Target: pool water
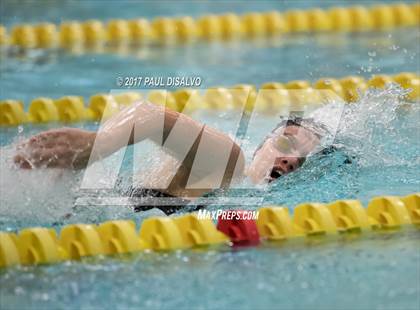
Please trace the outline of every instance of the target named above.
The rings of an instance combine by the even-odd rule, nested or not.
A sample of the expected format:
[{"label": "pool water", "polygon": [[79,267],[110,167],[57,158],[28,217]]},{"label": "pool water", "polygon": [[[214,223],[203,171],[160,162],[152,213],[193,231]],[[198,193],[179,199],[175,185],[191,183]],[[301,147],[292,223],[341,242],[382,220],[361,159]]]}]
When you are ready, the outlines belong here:
[{"label": "pool water", "polygon": [[41,267],[13,268],[1,273],[1,300],[3,308],[55,309],[76,308],[92,309],[139,308],[162,309],[351,309],[418,309],[418,268],[412,263],[420,260],[418,246],[419,231],[408,231],[401,234],[377,235],[365,239],[306,244],[273,244],[237,250],[223,248],[210,251],[195,251],[173,252],[165,254],[146,253],[120,258],[92,259],[82,262],[71,262],[59,265]]},{"label": "pool water", "polygon": [[[0,305],[2,309],[127,308],[176,309],[180,308],[303,309],[418,309],[420,301],[420,246],[419,232],[409,230],[394,234],[371,234],[352,240],[336,240],[306,244],[302,241],[284,244],[266,243],[256,248],[215,248],[208,251],[182,251],[170,253],[142,253],[121,258],[95,258],[49,266],[11,268],[0,271]],[[38,96],[59,97],[72,94],[85,96],[114,90],[117,76],[201,76],[203,87],[247,83],[259,85],[268,81],[284,82],[295,79],[317,80],[322,77],[339,77],[350,75],[392,74],[404,71],[419,72],[419,29],[400,29],[391,31],[346,35],[340,34],[304,35],[248,41],[204,43],[166,48],[151,46],[136,50],[91,52],[83,54],[59,51],[34,51],[19,53],[8,50],[0,50],[0,97],[18,99],[27,103]],[[237,196],[264,197],[262,204],[287,205],[292,211],[296,204],[309,201],[328,202],[338,199],[358,198],[366,205],[371,198],[378,195],[403,195],[420,191],[419,129],[420,109],[417,104],[407,103],[398,96],[404,92],[394,86],[385,90],[372,90],[356,104],[346,107],[335,142],[341,151],[310,158],[299,171],[284,177],[269,187],[223,192],[226,198]],[[83,172],[48,170],[20,171],[13,167],[11,160],[16,144],[36,133],[59,125],[50,124],[37,126],[27,125],[0,129],[0,231],[11,231],[38,225],[57,228],[70,223],[96,223],[111,219],[134,219],[138,225],[145,217],[162,214],[156,210],[133,214],[130,209],[117,206],[73,207],[75,199],[82,195],[80,188]],[[58,15],[65,19],[76,19],[101,18],[144,16],[191,14],[195,16],[210,12],[240,12],[313,6],[313,2],[212,2],[166,4],[124,2],[103,7],[99,2],[91,1],[81,3],[56,1],[49,2],[49,9],[36,2],[3,1],[0,12],[2,23],[8,26],[24,21],[37,22],[43,20],[59,22]],[[261,114],[256,119],[257,123],[242,140],[248,159],[264,137],[278,120],[272,116]],[[191,116],[231,134],[236,111],[222,112],[198,111]],[[147,154],[155,147],[146,142],[141,159],[146,166],[157,162]],[[128,153],[121,176],[130,176],[134,156]],[[95,130],[99,125],[92,123],[70,125]],[[349,155],[353,159],[350,164],[343,163]],[[332,6],[331,2],[324,2],[323,7]]]}]

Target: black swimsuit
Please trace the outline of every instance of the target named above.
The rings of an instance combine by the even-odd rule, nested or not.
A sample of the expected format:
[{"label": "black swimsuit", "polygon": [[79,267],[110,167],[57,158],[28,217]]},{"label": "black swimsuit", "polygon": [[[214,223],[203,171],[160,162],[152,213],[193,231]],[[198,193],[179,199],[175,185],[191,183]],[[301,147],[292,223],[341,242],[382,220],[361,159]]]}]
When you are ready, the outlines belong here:
[{"label": "black swimsuit", "polygon": [[[128,190],[127,195],[133,198],[140,198],[139,200],[140,204],[136,204],[137,200],[133,201],[134,207],[134,211],[137,212],[149,210],[153,208],[157,208],[163,211],[167,215],[172,214],[182,209],[185,209],[189,211],[196,211],[205,207],[206,206],[200,205],[193,205],[189,208],[187,205],[191,202],[190,200],[174,196],[160,191],[156,189],[151,189],[132,187]],[[153,198],[171,198],[166,200],[165,199],[165,204],[160,204],[155,202]]]},{"label": "black swimsuit", "polygon": [[[182,209],[186,209],[188,211],[194,211],[202,208],[205,206],[195,206],[192,204],[187,207],[187,205],[192,201],[168,194],[156,189],[151,189],[139,187],[130,187],[125,194],[133,199],[134,211],[137,212],[149,210],[153,208],[157,208],[163,211],[167,215],[172,214]],[[192,163],[198,148],[205,126],[203,126],[200,133],[183,161],[183,165],[188,162]],[[169,127],[164,132],[163,141],[165,141],[170,131]],[[158,199],[153,198],[167,198],[161,200],[165,204],[160,204]],[[191,169],[191,164],[186,172],[190,173]],[[165,128],[167,127],[166,118],[165,120]],[[187,184],[178,184],[181,186]],[[175,175],[174,179],[176,179]]]}]

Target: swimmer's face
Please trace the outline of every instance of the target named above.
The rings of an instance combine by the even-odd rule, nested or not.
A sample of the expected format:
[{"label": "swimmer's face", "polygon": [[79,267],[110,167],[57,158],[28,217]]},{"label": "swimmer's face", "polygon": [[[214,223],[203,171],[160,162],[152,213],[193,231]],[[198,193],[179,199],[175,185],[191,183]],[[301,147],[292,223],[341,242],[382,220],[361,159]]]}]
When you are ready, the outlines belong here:
[{"label": "swimmer's face", "polygon": [[256,153],[248,170],[248,174],[253,181],[258,184],[272,181],[283,175],[290,173],[298,169],[303,163],[306,157],[320,142],[319,137],[307,129],[299,126],[291,125],[277,129],[274,133],[273,136],[267,139],[262,146]]}]

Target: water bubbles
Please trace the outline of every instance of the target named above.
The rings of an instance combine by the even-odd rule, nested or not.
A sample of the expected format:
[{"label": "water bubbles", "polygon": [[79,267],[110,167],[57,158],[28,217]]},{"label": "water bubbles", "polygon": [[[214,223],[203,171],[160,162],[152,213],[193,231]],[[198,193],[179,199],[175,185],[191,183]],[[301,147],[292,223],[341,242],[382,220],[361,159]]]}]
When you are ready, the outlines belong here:
[{"label": "water bubbles", "polygon": [[406,294],[409,295],[414,295],[418,294],[417,288],[411,287],[412,288],[408,287],[405,291]]},{"label": "water bubbles", "polygon": [[391,290],[388,291],[387,296],[389,298],[395,298],[396,294],[397,295],[396,291],[391,289]]},{"label": "water bubbles", "polygon": [[0,193],[1,201],[0,206],[1,230],[13,229],[33,225],[50,225],[63,215],[70,212],[73,204],[74,195],[73,184],[78,182],[78,177],[67,172],[54,169],[19,170],[14,167],[12,161],[15,151],[15,144],[0,148],[0,158],[5,159],[0,162]]},{"label": "water bubbles", "polygon": [[32,295],[33,300],[38,301],[36,300],[47,301],[49,300],[49,296],[48,293],[43,293],[37,292]]},{"label": "water bubbles", "polygon": [[395,267],[397,264],[397,263],[394,259],[392,262],[391,260],[389,264],[391,267]]},{"label": "water bubbles", "polygon": [[75,282],[71,282],[70,285],[71,291],[73,295],[74,296],[80,295],[79,294],[79,287],[77,283]]},{"label": "water bubbles", "polygon": [[369,65],[370,66],[361,66],[360,68],[361,72],[369,73],[373,71],[373,67]]},{"label": "water bubbles", "polygon": [[15,286],[14,293],[17,295],[22,295],[26,292],[25,291],[22,287],[18,286],[16,288]]},{"label": "water bubbles", "polygon": [[136,294],[132,294],[134,295],[130,295],[131,302],[137,304],[140,302],[140,297]]},{"label": "water bubbles", "polygon": [[300,286],[302,289],[307,289],[309,286],[308,282],[302,282]]},{"label": "water bubbles", "polygon": [[17,130],[18,128],[18,133],[21,134],[24,130],[23,126],[19,125],[21,126],[18,126]]},{"label": "water bubbles", "polygon": [[370,57],[375,57],[377,55],[376,51],[369,51],[368,54]]},{"label": "water bubbles", "polygon": [[[337,139],[360,156],[361,163],[366,166],[385,164],[393,164],[405,162],[404,156],[394,157],[390,157],[390,150],[395,150],[395,147],[404,143],[410,143],[411,139],[405,134],[401,134],[401,129],[396,123],[399,117],[399,109],[403,102],[401,99],[407,92],[396,85],[388,85],[386,89],[369,89],[362,97],[357,104],[348,106],[341,121]],[[412,106],[412,110],[413,115],[420,113],[418,107]]]}]

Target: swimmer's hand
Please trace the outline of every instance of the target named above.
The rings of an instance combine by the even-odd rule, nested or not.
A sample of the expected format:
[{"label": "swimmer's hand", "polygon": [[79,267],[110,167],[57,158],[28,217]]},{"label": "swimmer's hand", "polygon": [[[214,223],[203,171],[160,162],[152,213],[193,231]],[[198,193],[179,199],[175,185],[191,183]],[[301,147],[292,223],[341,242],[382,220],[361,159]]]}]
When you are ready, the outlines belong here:
[{"label": "swimmer's hand", "polygon": [[80,169],[87,166],[96,135],[97,133],[74,128],[63,128],[59,129],[46,131],[32,137],[27,141],[18,146],[14,161],[18,167],[26,169],[38,168],[38,167],[61,168]]}]

